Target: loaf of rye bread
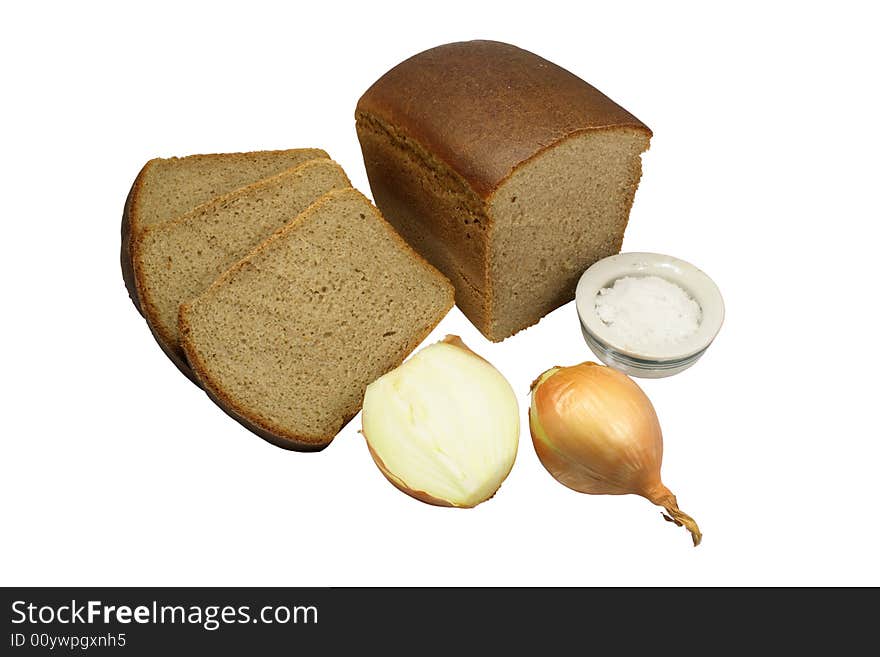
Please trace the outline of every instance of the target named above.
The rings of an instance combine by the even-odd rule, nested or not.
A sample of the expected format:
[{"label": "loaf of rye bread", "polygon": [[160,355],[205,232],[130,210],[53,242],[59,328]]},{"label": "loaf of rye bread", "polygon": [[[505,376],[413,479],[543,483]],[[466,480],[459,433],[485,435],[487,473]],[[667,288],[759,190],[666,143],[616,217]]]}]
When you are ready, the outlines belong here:
[{"label": "loaf of rye bread", "polygon": [[294,218],[327,192],[351,187],[347,176],[338,164],[327,158],[319,158],[214,199],[179,217],[145,226],[132,239],[132,257],[136,288],[142,311],[153,334],[162,348],[184,373],[191,374],[178,340],[178,311],[181,303],[191,300],[208,288],[215,279],[286,223]]},{"label": "loaf of rye bread", "polygon": [[550,311],[572,299],[579,275],[598,259],[619,252],[641,171],[641,153],[648,149],[651,132],[641,121],[572,73],[536,55],[507,44],[488,40],[448,44],[421,53],[392,68],[366,91],[356,107],[356,126],[375,203],[400,234],[453,282],[458,306],[487,338],[497,342],[534,323]]},{"label": "loaf of rye bread", "polygon": [[207,290],[179,308],[179,332],[188,361],[208,395],[227,413],[260,436],[281,447],[303,451],[321,450],[360,409],[366,385],[400,364],[453,306],[453,289],[447,279],[408,246],[365,197],[354,189],[331,191],[220,276]]},{"label": "loaf of rye bread", "polygon": [[311,148],[285,150],[193,155],[184,157],[156,158],[147,162],[137,176],[130,190],[124,206],[121,229],[121,266],[123,279],[132,302],[141,311],[136,289],[131,254],[132,236],[148,225],[179,217],[202,204],[267,177],[275,175],[312,159],[329,157],[324,150]]}]

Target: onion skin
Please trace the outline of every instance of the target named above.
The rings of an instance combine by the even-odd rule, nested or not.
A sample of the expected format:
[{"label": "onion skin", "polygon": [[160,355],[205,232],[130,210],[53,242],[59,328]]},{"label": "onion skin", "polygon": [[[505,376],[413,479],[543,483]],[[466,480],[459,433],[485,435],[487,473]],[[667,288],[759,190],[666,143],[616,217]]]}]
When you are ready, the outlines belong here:
[{"label": "onion skin", "polygon": [[578,492],[590,494],[637,494],[666,509],[665,518],[690,530],[695,547],[701,540],[701,533],[695,521],[679,509],[674,495],[662,483],[660,473],[663,452],[662,433],[655,411],[649,399],[633,380],[616,370],[590,362],[570,367],[554,367],[543,373],[532,385],[532,401],[529,413],[530,432],[537,455],[546,469],[562,484]]},{"label": "onion skin", "polygon": [[424,491],[416,490],[409,487],[401,480],[388,470],[384,462],[372,448],[367,440],[368,450],[376,465],[389,482],[402,492],[424,503],[435,506],[463,508],[472,508],[473,506],[457,506],[450,502],[435,497]]}]

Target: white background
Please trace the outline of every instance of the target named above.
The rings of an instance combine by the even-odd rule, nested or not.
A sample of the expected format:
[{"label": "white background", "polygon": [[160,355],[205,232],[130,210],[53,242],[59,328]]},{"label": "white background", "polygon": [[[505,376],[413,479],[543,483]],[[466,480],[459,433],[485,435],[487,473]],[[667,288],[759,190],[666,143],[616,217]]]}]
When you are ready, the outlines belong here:
[{"label": "white background", "polygon": [[[878,238],[877,21],[862,3],[828,3],[829,10],[803,3],[739,3],[724,11],[704,3],[540,2],[351,3],[16,3],[5,11],[0,33],[3,66],[2,155],[3,416],[0,467],[0,583],[10,585],[880,585],[878,509]],[[224,415],[163,356],[125,293],[118,266],[119,218],[128,187],[144,161],[155,156],[312,146],[326,148],[361,190],[370,194],[352,121],[355,102],[368,85],[395,63],[430,46],[472,38],[495,38],[532,50],[585,78],[640,117],[655,131],[623,249],[664,252],[691,261],[715,278],[727,301],[727,324],[703,360],[679,377],[642,383],[658,411],[665,434],[664,480],[706,535],[699,549],[644,498],[582,496],[559,485],[541,468],[525,431],[514,470],[495,498],[471,511],[423,506],[392,487],[373,465],[354,419],[325,451],[313,455],[283,451],[255,437]],[[529,381],[549,366],[590,360],[571,303],[503,344],[491,345],[454,309],[427,341],[455,332],[504,372],[520,396],[524,428]]]}]

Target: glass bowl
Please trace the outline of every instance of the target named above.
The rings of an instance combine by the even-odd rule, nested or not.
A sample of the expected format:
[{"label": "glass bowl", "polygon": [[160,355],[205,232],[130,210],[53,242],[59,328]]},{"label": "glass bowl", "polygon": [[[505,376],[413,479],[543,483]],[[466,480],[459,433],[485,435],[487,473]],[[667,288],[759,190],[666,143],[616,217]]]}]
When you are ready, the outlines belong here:
[{"label": "glass bowl", "polygon": [[[586,270],[579,280],[576,290],[576,307],[584,339],[595,355],[605,364],[632,376],[644,378],[661,378],[676,374],[688,368],[704,354],[720,330],[724,317],[724,303],[717,285],[703,272],[688,262],[663,254],[633,252],[619,254],[602,259]],[[634,349],[616,341],[614,335],[596,313],[595,298],[601,289],[612,286],[615,281],[626,276],[633,277],[655,276],[666,279],[684,289],[701,307],[701,320],[697,331],[683,340],[653,348],[649,351]]]}]

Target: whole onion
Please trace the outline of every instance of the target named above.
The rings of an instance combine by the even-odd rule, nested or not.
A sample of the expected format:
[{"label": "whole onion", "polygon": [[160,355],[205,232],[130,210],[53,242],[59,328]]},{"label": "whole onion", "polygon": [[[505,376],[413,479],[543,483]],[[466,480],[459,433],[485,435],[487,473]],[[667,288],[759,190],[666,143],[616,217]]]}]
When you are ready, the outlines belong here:
[{"label": "whole onion", "polygon": [[571,489],[587,494],[637,494],[666,509],[665,519],[690,530],[695,547],[701,540],[701,533],[695,521],[679,509],[675,495],[662,483],[660,473],[663,448],[661,428],[652,404],[640,387],[630,378],[614,369],[589,362],[570,367],[553,367],[542,374],[533,382],[529,421],[534,447],[545,468],[560,482]]}]

